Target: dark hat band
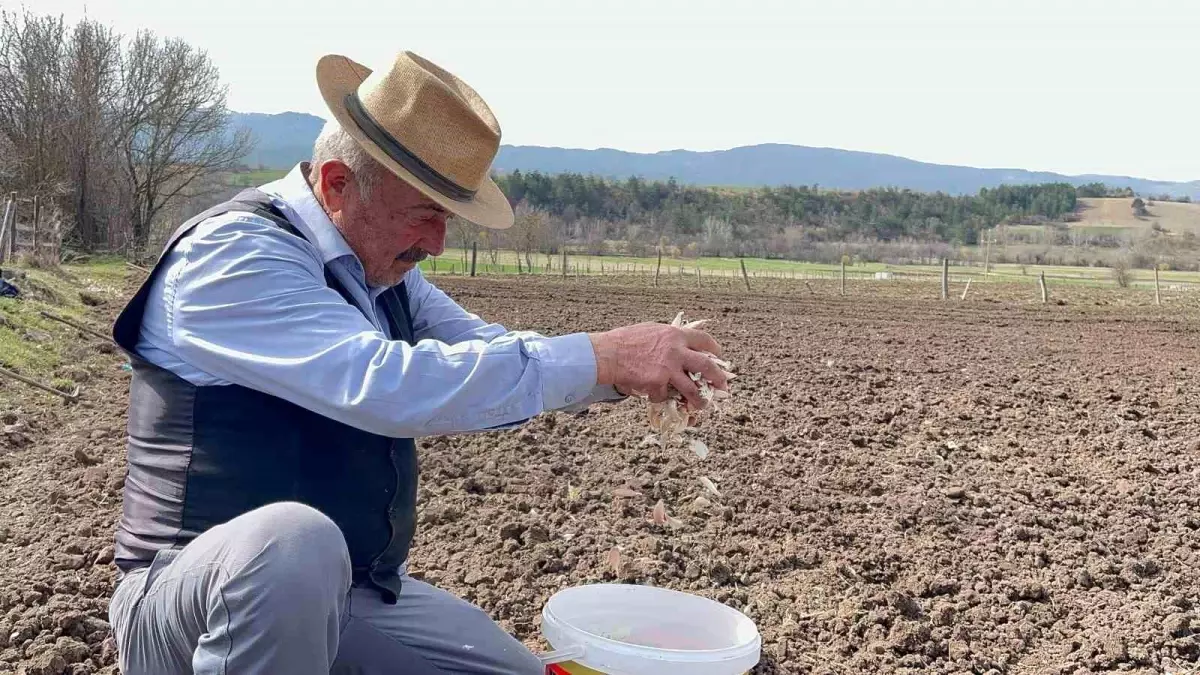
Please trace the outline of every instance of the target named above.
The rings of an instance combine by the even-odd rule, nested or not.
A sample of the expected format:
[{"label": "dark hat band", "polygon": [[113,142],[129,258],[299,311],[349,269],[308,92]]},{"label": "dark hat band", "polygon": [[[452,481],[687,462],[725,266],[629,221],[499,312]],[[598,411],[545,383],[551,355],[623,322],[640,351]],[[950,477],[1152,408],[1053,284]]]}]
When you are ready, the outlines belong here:
[{"label": "dark hat band", "polygon": [[356,92],[351,92],[344,97],[344,104],[349,115],[361,131],[389,157],[420,180],[444,196],[459,202],[471,202],[477,191],[463,187],[440,173],[406,148],[375,120],[362,104]]}]

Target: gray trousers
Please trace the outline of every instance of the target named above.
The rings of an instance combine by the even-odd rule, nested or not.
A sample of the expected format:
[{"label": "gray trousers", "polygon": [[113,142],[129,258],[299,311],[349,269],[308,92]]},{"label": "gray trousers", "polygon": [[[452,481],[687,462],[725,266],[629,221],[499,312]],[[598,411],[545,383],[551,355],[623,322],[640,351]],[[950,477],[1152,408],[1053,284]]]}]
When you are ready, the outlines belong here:
[{"label": "gray trousers", "polygon": [[385,605],[376,591],[351,586],[351,566],[344,538],[336,525],[320,512],[299,503],[278,503],[259,508],[207,531],[182,549],[160,552],[151,566],[128,573],[115,591],[109,610],[123,674],[136,675],[348,674],[440,675],[444,673],[480,673],[542,675],[545,671],[538,658],[498,626],[480,609],[446,592],[405,575],[398,604]]}]

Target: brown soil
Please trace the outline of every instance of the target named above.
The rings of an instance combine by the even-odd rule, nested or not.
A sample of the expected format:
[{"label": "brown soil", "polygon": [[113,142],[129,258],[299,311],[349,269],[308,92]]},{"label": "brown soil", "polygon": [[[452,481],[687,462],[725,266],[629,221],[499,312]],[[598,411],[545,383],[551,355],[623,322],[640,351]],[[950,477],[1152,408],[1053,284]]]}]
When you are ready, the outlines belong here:
[{"label": "brown soil", "polygon": [[[825,283],[748,296],[735,288],[635,287],[593,280],[454,279],[441,284],[468,309],[514,328],[560,333],[671,317],[706,318],[740,372],[731,402],[696,431],[712,451],[702,462],[684,448],[645,446],[645,407],[631,400],[578,415],[544,414],[519,431],[422,440],[421,524],[413,560],[414,573],[481,605],[507,629],[540,650],[539,613],[549,595],[570,585],[617,579],[605,558],[614,545],[624,547],[621,581],[662,585],[712,597],[748,613],[765,636],[761,673],[925,672],[1078,673],[1111,670],[1151,673],[1188,671],[1200,665],[1200,392],[1200,312],[1146,306],[1146,298],[1068,289],[1054,295],[1066,304],[1033,305],[1034,292],[984,289],[964,303],[879,291],[841,299]],[[119,509],[126,377],[115,354],[80,360],[92,373],[82,405],[67,407],[36,395],[4,414],[3,425],[25,425],[0,435],[0,672],[89,673],[113,666],[104,617],[112,580],[111,533]],[[660,498],[684,526],[671,530],[651,524],[646,515]],[[698,507],[699,475],[713,479],[723,496]],[[636,488],[643,497],[615,498],[618,487]]]},{"label": "brown soil", "polygon": [[[107,620],[108,599],[113,587],[112,535],[118,514],[124,469],[124,404],[128,390],[128,375],[121,367],[125,360],[114,346],[63,326],[52,336],[65,344],[69,362],[57,369],[55,375],[69,377],[81,386],[81,401],[70,404],[7,380],[0,382],[0,561],[0,673],[23,672],[32,675],[81,674],[114,670],[114,649]],[[96,299],[94,327],[104,330],[104,322],[119,308]]]}]

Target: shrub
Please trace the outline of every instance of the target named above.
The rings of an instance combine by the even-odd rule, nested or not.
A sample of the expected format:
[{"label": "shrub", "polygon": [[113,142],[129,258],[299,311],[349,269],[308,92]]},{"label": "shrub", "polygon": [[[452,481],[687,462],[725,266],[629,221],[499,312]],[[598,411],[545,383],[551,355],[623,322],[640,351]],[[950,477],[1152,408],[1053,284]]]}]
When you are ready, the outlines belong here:
[{"label": "shrub", "polygon": [[1124,288],[1128,288],[1131,280],[1130,266],[1129,261],[1123,257],[1116,260],[1113,264],[1111,272],[1112,277],[1119,287]]}]

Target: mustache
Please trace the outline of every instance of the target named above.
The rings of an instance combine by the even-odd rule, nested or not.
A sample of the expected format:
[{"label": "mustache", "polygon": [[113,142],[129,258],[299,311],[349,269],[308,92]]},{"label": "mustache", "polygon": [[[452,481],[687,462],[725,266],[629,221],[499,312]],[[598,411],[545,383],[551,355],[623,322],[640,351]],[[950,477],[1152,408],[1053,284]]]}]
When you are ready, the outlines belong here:
[{"label": "mustache", "polygon": [[410,263],[419,263],[428,257],[430,253],[419,247],[412,247],[397,256],[397,260]]}]

